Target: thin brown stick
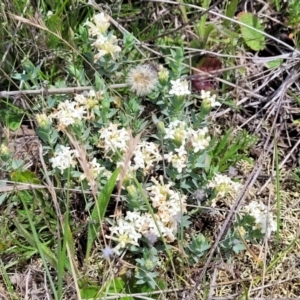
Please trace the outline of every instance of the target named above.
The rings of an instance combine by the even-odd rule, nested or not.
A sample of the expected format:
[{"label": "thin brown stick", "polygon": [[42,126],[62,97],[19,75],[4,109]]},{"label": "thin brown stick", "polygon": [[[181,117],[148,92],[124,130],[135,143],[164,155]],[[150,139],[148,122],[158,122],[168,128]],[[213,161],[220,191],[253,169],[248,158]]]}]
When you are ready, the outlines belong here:
[{"label": "thin brown stick", "polygon": [[[12,97],[24,95],[38,95],[47,96],[53,94],[74,94],[94,89],[94,87],[90,86],[84,86],[82,87],[54,88],[49,89],[45,88],[40,89],[36,90],[28,90],[8,91],[4,91],[0,92],[0,98]],[[114,85],[109,85],[109,89],[110,88],[114,89],[127,87],[127,84],[112,84]]]}]

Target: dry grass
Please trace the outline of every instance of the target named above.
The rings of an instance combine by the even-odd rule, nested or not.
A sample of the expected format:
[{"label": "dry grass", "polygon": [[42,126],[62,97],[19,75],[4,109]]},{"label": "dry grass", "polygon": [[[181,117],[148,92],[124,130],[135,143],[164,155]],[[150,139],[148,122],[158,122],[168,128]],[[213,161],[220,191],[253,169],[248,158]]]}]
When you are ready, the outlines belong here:
[{"label": "dry grass", "polygon": [[[247,171],[245,166],[236,166],[244,183],[244,187],[231,208],[217,227],[218,231],[210,236],[214,244],[205,261],[195,268],[186,271],[185,281],[190,285],[185,293],[177,293],[178,299],[235,299],[244,294],[249,296],[242,299],[297,299],[300,294],[300,255],[299,230],[300,226],[299,185],[292,177],[292,170],[299,167],[299,127],[293,122],[300,116],[300,109],[292,95],[300,96],[299,77],[299,52],[284,54],[285,61],[280,67],[273,69],[266,69],[265,64],[267,57],[258,58],[241,45],[228,54],[212,42],[212,48],[196,49],[187,45],[195,36],[195,29],[193,23],[184,24],[182,14],[172,15],[172,11],[179,2],[165,1],[145,1],[151,26],[162,23],[166,30],[165,36],[180,33],[186,43],[185,52],[187,57],[195,53],[214,55],[224,62],[223,76],[214,77],[219,83],[219,88],[223,83],[226,87],[226,99],[232,99],[234,105],[217,111],[211,118],[222,130],[228,128],[245,129],[249,132],[258,136],[259,141],[249,155],[256,161],[253,170]],[[239,208],[249,201],[260,200],[276,212],[276,180],[275,145],[278,145],[280,174],[280,217],[281,225],[278,242],[275,235],[259,244],[247,243],[248,250],[233,256],[231,262],[227,262],[217,247],[232,223]],[[23,272],[9,273],[12,283],[22,298],[35,299],[47,299],[47,284],[43,282],[43,270],[41,264],[33,266],[28,264]],[[139,51],[144,55],[146,51],[157,59],[163,57],[163,46],[146,43],[137,40]],[[80,153],[80,163],[87,177],[90,178],[85,150],[71,135],[67,133],[70,142]],[[87,269],[83,271],[88,278],[100,275],[94,270],[103,271],[96,251]],[[128,156],[124,158],[124,168],[121,176],[120,185],[128,162],[137,142],[138,136],[132,142]],[[111,19],[115,26],[122,32],[126,32],[127,21]],[[217,11],[207,20],[220,25],[223,16]],[[4,299],[12,299],[0,280],[0,297]],[[23,18],[14,16],[19,23],[16,28],[20,28],[20,22],[26,23]],[[120,263],[116,265],[117,273],[125,266]],[[69,279],[70,290],[68,295],[72,294],[74,285]],[[93,195],[96,199],[96,188],[92,179]],[[196,14],[203,10],[191,5]],[[278,39],[270,36],[272,43],[278,43]],[[271,15],[271,11],[266,10],[263,15]],[[32,156],[32,149],[24,151]],[[171,299],[163,295],[160,299]],[[15,141],[12,137],[8,136],[9,141]],[[192,75],[193,68],[190,63],[190,70]],[[44,26],[44,24],[35,24],[35,26]],[[288,52],[291,46],[286,44]],[[208,296],[202,291],[208,291]],[[207,280],[203,285],[203,278]]]}]

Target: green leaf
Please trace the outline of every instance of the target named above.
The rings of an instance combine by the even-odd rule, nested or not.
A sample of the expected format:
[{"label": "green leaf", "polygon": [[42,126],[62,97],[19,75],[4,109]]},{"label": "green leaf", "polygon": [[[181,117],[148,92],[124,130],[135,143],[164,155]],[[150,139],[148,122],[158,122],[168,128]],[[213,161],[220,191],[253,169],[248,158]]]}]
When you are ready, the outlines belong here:
[{"label": "green leaf", "polygon": [[[105,299],[106,293],[124,293],[124,288],[125,284],[123,280],[119,278],[114,278],[114,279],[110,281],[103,287],[95,286],[93,285],[80,289],[81,298],[84,300],[87,299],[101,299]],[[129,296],[124,296],[126,297],[121,297],[117,299],[124,300],[133,300],[133,298]]]},{"label": "green leaf", "polygon": [[41,183],[39,179],[36,176],[36,174],[30,171],[26,170],[27,171],[19,172],[14,172],[11,174],[12,178],[13,181],[25,183],[38,184],[40,184]]},{"label": "green leaf", "polygon": [[118,175],[119,175],[120,169],[116,169],[104,187],[98,198],[94,208],[91,214],[90,225],[89,223],[88,230],[88,235],[86,255],[86,261],[89,257],[89,256],[93,242],[94,242],[100,229],[101,223],[104,217],[111,194],[115,186]]},{"label": "green leaf", "polygon": [[237,254],[242,251],[246,249],[246,246],[242,243],[238,243],[234,245],[232,249],[236,254]]},{"label": "green leaf", "polygon": [[17,170],[21,168],[24,164],[24,161],[23,160],[13,159],[11,163],[11,166],[13,170]]},{"label": "green leaf", "polygon": [[283,60],[283,59],[280,58],[269,62],[266,64],[268,67],[268,68],[273,69],[278,67],[282,64]]},{"label": "green leaf", "polygon": [[[238,15],[238,19],[240,22],[245,24],[254,28],[254,29],[245,26],[241,26],[241,32],[244,40],[248,47],[255,51],[259,51],[264,49],[266,41],[265,40],[265,35],[262,33],[264,31],[264,27],[261,25],[259,20],[256,16],[251,13],[250,13],[243,12]],[[263,31],[261,32],[256,31],[257,29],[258,30]]]},{"label": "green leaf", "polygon": [[2,205],[8,196],[8,194],[6,193],[2,193],[4,194],[0,195],[0,207]]},{"label": "green leaf", "polygon": [[80,290],[81,297],[83,300],[86,299],[92,299],[96,298],[98,294],[99,288],[98,286],[88,286],[90,287],[85,287],[81,289]]},{"label": "green leaf", "polygon": [[11,112],[6,112],[4,113],[6,121],[6,125],[12,130],[15,131],[20,128],[24,115],[19,113],[10,111]]},{"label": "green leaf", "polygon": [[[226,16],[229,18],[233,18],[237,9],[237,6],[239,1],[237,0],[231,0],[229,4],[227,5],[226,12]],[[230,21],[225,19],[223,23],[225,27],[228,27],[230,23]]]}]

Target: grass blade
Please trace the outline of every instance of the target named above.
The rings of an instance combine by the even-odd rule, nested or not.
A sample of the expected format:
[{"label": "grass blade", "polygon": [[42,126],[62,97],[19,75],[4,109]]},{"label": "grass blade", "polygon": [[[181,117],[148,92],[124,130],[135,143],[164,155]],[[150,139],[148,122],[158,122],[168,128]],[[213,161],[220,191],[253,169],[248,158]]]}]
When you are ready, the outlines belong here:
[{"label": "grass blade", "polygon": [[89,257],[92,245],[96,238],[101,226],[101,223],[104,217],[111,194],[115,186],[117,178],[119,174],[120,170],[118,169],[114,171],[114,172],[104,187],[98,198],[94,208],[91,214],[90,224],[88,226],[88,235],[86,255],[86,261]]}]

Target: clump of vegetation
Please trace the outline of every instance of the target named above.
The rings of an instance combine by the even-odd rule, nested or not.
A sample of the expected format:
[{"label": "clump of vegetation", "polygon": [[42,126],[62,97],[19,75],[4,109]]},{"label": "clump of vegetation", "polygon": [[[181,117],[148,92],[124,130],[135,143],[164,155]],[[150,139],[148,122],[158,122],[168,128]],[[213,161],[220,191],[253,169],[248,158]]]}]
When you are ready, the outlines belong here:
[{"label": "clump of vegetation", "polygon": [[[0,83],[3,90],[0,94],[2,108],[0,158],[1,169],[0,204],[2,210],[0,234],[1,269],[0,294],[6,299],[65,299],[70,297],[81,299],[205,299],[214,295],[218,297],[234,295],[242,300],[257,295],[258,287],[282,272],[282,264],[288,264],[283,257],[296,255],[298,234],[292,231],[297,214],[292,210],[298,191],[298,168],[292,173],[284,168],[285,163],[298,167],[298,161],[292,160],[297,129],[291,112],[283,106],[283,94],[290,97],[293,109],[297,109],[297,87],[283,69],[293,71],[297,63],[287,60],[290,56],[280,53],[271,58],[263,53],[269,49],[264,16],[260,2],[242,11],[238,1],[204,1],[200,4],[145,2],[145,6],[115,2],[84,7],[80,3],[48,4],[38,0],[41,17],[29,18],[25,13],[30,6],[29,16],[34,8],[26,3],[14,3],[10,10],[2,7],[2,20],[9,20],[1,30],[10,43],[1,56],[1,72],[6,75]],[[288,140],[278,134],[283,125],[292,130]],[[281,93],[271,93],[280,75],[283,81]],[[152,26],[147,21],[159,7],[163,18],[154,17]],[[34,45],[22,44],[29,34],[36,36]],[[294,48],[278,38],[273,38],[281,47]],[[286,11],[291,23],[297,17],[290,11],[291,3]],[[265,288],[266,296],[272,297],[280,292]],[[54,56],[40,60],[39,50]],[[282,115],[273,110],[276,103],[283,111]],[[291,276],[291,284],[298,273],[294,270]],[[295,287],[288,295],[298,294]],[[237,268],[237,273],[230,269],[230,264]],[[18,38],[11,29],[19,30]],[[15,50],[19,54],[12,59]]]}]

